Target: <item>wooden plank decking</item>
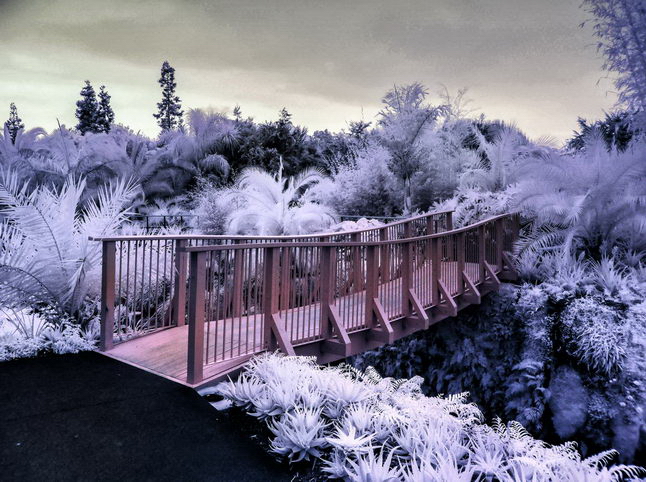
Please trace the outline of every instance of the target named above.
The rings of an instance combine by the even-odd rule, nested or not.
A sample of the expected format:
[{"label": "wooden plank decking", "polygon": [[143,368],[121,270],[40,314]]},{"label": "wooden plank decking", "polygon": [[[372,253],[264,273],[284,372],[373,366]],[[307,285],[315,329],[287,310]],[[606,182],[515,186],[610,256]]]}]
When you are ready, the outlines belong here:
[{"label": "wooden plank decking", "polygon": [[[205,339],[208,343],[205,349],[204,381],[194,385],[201,385],[218,380],[248,360],[254,354],[264,351],[262,339],[263,333],[263,318],[260,314],[222,320],[211,320],[205,323]],[[104,354],[111,357],[184,384],[193,385],[187,383],[188,325],[163,330],[118,344]],[[321,333],[320,316],[320,302],[303,307],[290,309],[283,317],[287,334],[294,333],[302,338],[308,333],[312,335],[310,341],[321,340],[317,334]],[[386,313],[398,313],[402,303],[401,277],[379,287],[379,298]],[[365,290],[337,300],[337,306],[341,306],[345,309],[340,312],[341,317],[365,306]],[[444,262],[442,268],[445,278],[453,280],[453,284],[448,286],[451,292],[459,291],[457,279],[447,276],[447,273],[455,271],[455,262]],[[466,263],[465,270],[469,273],[476,273],[478,269],[477,263]],[[351,335],[366,331],[365,326],[347,330]],[[435,322],[447,317],[440,313],[432,317]],[[458,306],[461,310],[472,303],[461,301]],[[389,318],[391,322],[396,322],[404,318],[400,315]],[[304,342],[294,346],[306,346],[309,342]],[[220,338],[212,335],[216,332],[221,334]],[[253,353],[243,353],[251,348]],[[432,306],[424,306],[431,312]],[[483,290],[489,292],[493,287]],[[424,267],[423,271],[428,271],[428,267]]]},{"label": "wooden plank decking", "polygon": [[[499,288],[500,280],[516,278],[510,254],[519,231],[517,215],[500,215],[463,228],[452,229],[450,213],[432,213],[378,228],[339,236],[217,239],[210,245],[204,237],[127,237],[103,239],[103,257],[101,349],[106,355],[192,387],[209,384],[233,373],[254,354],[278,349],[289,354],[316,356],[320,364],[335,361],[394,341],[450,316],[471,304],[479,303],[482,295]],[[131,324],[145,327],[143,336],[118,343],[114,337],[132,332]]]}]

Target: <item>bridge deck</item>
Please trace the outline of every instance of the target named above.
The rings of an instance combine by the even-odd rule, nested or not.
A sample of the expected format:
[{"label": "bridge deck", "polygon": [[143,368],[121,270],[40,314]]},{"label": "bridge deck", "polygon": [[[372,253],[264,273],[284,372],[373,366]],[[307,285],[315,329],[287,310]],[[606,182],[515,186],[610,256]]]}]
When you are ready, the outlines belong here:
[{"label": "bridge deck", "polygon": [[[105,353],[106,355],[181,383],[191,385],[187,383],[187,363],[189,330],[187,325],[170,328],[120,343]],[[204,364],[204,380],[199,385],[219,379],[249,359],[251,355],[235,353],[243,348],[247,350],[251,347],[255,353],[262,353],[263,314],[244,316],[244,325],[239,319],[213,320],[205,322],[205,333],[221,332],[229,335],[221,337],[205,336],[205,356],[213,358],[213,362]],[[310,305],[290,310],[284,318],[284,328],[287,333],[301,332],[320,333],[320,303]],[[402,304],[401,278],[397,278],[387,283],[379,286],[379,299],[386,313],[395,313]],[[351,313],[365,305],[365,290],[338,299],[336,303],[345,309],[340,314],[343,322],[344,313]],[[447,275],[455,268],[455,262],[442,262],[442,272],[448,283],[449,292],[458,292],[458,280]],[[465,270],[470,274],[478,271],[478,263],[466,263]],[[347,330],[351,334],[366,331],[365,326]],[[434,323],[448,315],[437,314],[432,317]],[[457,308],[461,309],[472,303],[460,301]],[[395,322],[403,318],[402,316],[392,316],[389,321]],[[215,360],[215,353],[228,354]],[[313,336],[311,343],[320,341],[319,337]],[[433,307],[428,304],[423,307],[430,311]],[[429,267],[424,265],[420,270],[428,271]],[[490,289],[480,287],[483,294]],[[307,341],[295,347],[308,345]]]},{"label": "bridge deck", "polygon": [[429,213],[375,228],[360,231],[288,237],[234,237],[195,235],[124,236],[99,239],[103,244],[101,303],[101,351],[110,356],[192,387],[210,384],[237,370],[248,358],[265,350],[280,350],[287,354],[315,356],[320,363],[328,363],[387,344],[453,315],[500,285],[500,280],[516,277],[510,255],[519,232],[518,215],[501,215],[453,230],[451,212]]}]

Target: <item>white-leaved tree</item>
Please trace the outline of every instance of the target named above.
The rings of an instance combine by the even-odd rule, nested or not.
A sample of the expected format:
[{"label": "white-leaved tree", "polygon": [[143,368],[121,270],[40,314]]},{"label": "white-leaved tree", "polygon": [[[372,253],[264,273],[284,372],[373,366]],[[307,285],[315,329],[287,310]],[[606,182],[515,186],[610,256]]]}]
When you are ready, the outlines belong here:
[{"label": "white-leaved tree", "polygon": [[276,176],[260,168],[250,167],[243,170],[238,177],[234,186],[223,191],[223,200],[231,209],[228,219],[227,233],[234,234],[276,235],[297,234],[306,234],[324,230],[336,222],[336,214],[326,206],[315,202],[310,196],[310,187],[322,181],[325,177],[315,169],[307,169],[293,177],[283,178],[282,165]]},{"label": "white-leaved tree", "polygon": [[36,303],[44,303],[71,314],[76,312],[88,293],[96,295],[100,277],[101,243],[89,240],[89,236],[102,236],[114,234],[126,219],[128,205],[137,194],[139,187],[132,183],[124,180],[109,183],[99,190],[96,198],[82,205],[81,202],[86,185],[84,180],[67,179],[62,189],[57,190],[42,186],[30,192],[14,172],[5,172],[0,175],[0,204],[4,218],[0,224],[0,306],[32,306]]},{"label": "white-leaved tree", "polygon": [[434,107],[426,103],[428,92],[422,84],[416,82],[409,85],[395,86],[383,97],[382,102],[385,106],[379,114],[380,138],[389,151],[391,156],[390,168],[394,175],[403,183],[404,191],[403,213],[408,214],[412,209],[412,194],[411,179],[418,170],[426,155],[426,147],[423,141],[424,136],[431,130],[439,116],[447,111],[447,106]]},{"label": "white-leaved tree", "polygon": [[636,116],[641,127],[646,127],[646,2],[642,0],[583,0],[583,6],[593,17],[592,22],[595,35],[599,40],[597,46],[598,50],[605,56],[604,68],[616,74],[615,84],[618,89],[619,97],[619,102]]},{"label": "white-leaved tree", "polygon": [[523,246],[538,256],[545,252],[557,250],[567,255],[577,256],[581,254],[597,261],[612,255],[617,248],[625,253],[639,253],[642,259],[646,253],[646,152],[646,144],[642,142],[634,144],[622,152],[608,152],[600,135],[587,139],[586,149],[582,152],[569,156],[556,153],[540,158],[533,158],[524,165],[517,204],[533,222],[531,231]]}]

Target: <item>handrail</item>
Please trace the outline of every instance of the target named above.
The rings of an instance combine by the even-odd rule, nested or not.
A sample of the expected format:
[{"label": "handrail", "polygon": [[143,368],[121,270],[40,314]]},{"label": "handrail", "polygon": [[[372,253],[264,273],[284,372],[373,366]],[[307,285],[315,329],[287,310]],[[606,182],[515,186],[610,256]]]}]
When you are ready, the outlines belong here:
[{"label": "handrail", "polygon": [[[458,229],[452,229],[449,212],[441,219],[446,231],[435,233],[437,212],[379,227],[347,233],[319,234],[291,237],[224,237],[230,244],[189,246],[193,236],[166,237],[142,236],[102,239],[103,249],[101,312],[101,351],[111,350],[114,343],[169,328],[180,327],[188,322],[188,332],[179,330],[187,340],[187,361],[183,371],[187,383],[194,385],[203,382],[207,369],[211,374],[262,351],[279,349],[288,354],[313,354],[323,361],[332,361],[393,341],[449,316],[456,316],[459,309],[480,301],[481,295],[498,287],[501,280],[515,277],[511,253],[518,236],[518,214],[498,215]],[[362,233],[378,231],[379,237]],[[329,238],[339,236],[344,239],[333,242]],[[404,224],[404,230],[391,227]]]},{"label": "handrail", "polygon": [[265,240],[280,240],[303,239],[319,237],[337,236],[345,234],[360,234],[373,231],[396,226],[437,215],[447,215],[447,220],[453,212],[453,210],[445,210],[441,211],[430,211],[426,213],[401,220],[374,227],[348,231],[326,232],[297,235],[269,235],[265,236],[259,235],[254,236],[242,235],[222,235],[188,234],[138,235],[108,236],[90,236],[89,241],[124,241],[147,240],[188,240],[192,239],[217,240],[233,240],[237,241],[246,240],[256,241]]},{"label": "handrail", "polygon": [[[290,243],[290,247],[330,247],[334,246],[343,247],[357,247],[380,246],[395,244],[405,244],[413,240],[420,241],[435,239],[466,232],[497,220],[507,218],[516,214],[510,213],[490,217],[478,222],[464,227],[427,235],[408,237],[389,240],[371,241],[342,241],[334,242],[324,241],[296,242]],[[248,246],[241,244],[235,244],[231,245],[216,245],[188,246],[180,249],[184,252],[190,252],[215,251],[248,249]],[[284,247],[284,243],[263,243],[263,248],[277,248]]]}]

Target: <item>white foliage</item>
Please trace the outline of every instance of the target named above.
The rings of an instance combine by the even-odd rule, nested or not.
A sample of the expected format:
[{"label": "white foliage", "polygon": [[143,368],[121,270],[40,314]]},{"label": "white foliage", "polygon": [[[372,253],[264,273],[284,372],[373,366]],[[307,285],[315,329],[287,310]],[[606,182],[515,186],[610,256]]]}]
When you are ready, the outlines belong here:
[{"label": "white foliage", "polygon": [[327,230],[336,220],[336,215],[330,208],[313,200],[310,190],[311,186],[320,182],[324,179],[323,175],[315,169],[306,169],[295,177],[283,179],[282,168],[276,177],[261,168],[247,167],[239,175],[234,186],[221,191],[222,198],[219,203],[229,208],[226,231],[230,234],[265,235],[305,234]]},{"label": "white foliage", "polygon": [[33,357],[43,352],[51,352],[59,354],[90,350],[95,348],[96,333],[92,326],[84,332],[79,326],[66,322],[59,323],[55,326],[47,321],[43,316],[26,309],[17,309],[0,307],[0,361],[4,361],[17,358]]},{"label": "white foliage", "polygon": [[554,447],[531,437],[518,422],[505,424],[496,419],[491,428],[481,422],[482,415],[475,406],[466,402],[466,394],[445,397],[426,397],[421,393],[419,376],[409,380],[382,379],[373,368],[362,373],[350,367],[319,367],[313,358],[264,354],[253,359],[239,379],[220,384],[216,392],[255,414],[262,413],[275,437],[270,449],[294,462],[314,457],[323,461],[322,470],[333,477],[354,481],[449,481],[493,480],[508,481],[525,480],[540,481],[619,480],[624,476],[635,476],[643,473],[639,467],[606,467],[615,452],[610,452],[583,461],[572,443]]},{"label": "white foliage", "polygon": [[127,212],[125,207],[136,193],[136,185],[123,181],[108,184],[99,190],[97,199],[81,207],[81,199],[86,186],[84,181],[68,180],[62,189],[58,191],[42,186],[29,193],[26,186],[21,184],[18,177],[14,172],[4,172],[0,177],[0,204],[6,219],[0,223],[0,271],[2,275],[2,294],[0,298],[5,305],[12,306],[24,304],[29,297],[55,304],[70,311],[76,311],[88,293],[90,286],[98,286],[102,244],[89,240],[89,236],[105,236],[114,233],[126,218]]}]

